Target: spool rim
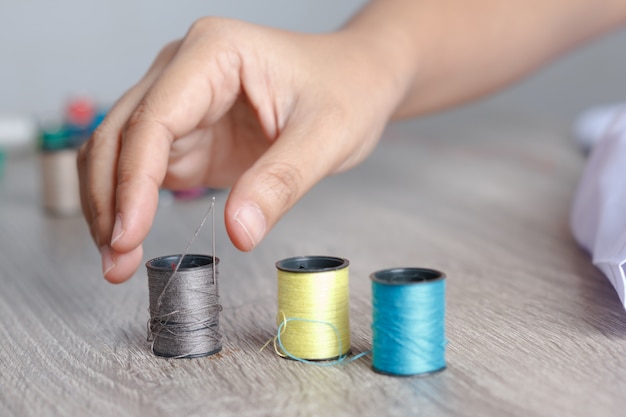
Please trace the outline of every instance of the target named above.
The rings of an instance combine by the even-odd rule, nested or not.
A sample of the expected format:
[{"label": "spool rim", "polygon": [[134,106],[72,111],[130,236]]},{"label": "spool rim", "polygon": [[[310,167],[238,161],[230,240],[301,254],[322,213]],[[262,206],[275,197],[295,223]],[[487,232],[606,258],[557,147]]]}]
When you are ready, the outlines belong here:
[{"label": "spool rim", "polygon": [[445,365],[440,368],[430,371],[420,373],[402,374],[397,374],[379,369],[372,365],[372,370],[377,373],[383,375],[387,375],[387,376],[407,378],[414,377],[419,378],[424,377],[428,377],[442,372],[448,367]]},{"label": "spool rim", "polygon": [[[212,267],[214,264],[218,266],[220,261],[218,257],[214,257],[210,255],[196,254],[186,254],[183,261],[180,266],[178,271],[184,271],[202,268]],[[173,270],[172,263],[177,264],[182,254],[173,254],[171,255],[166,255],[154,258],[146,262],[145,266],[148,270],[163,271]],[[197,265],[193,263],[199,261]],[[188,263],[192,263],[193,265],[188,265]]]},{"label": "spool rim", "polygon": [[212,351],[211,351],[204,353],[189,354],[187,355],[181,356],[173,354],[169,354],[163,353],[153,349],[153,353],[158,356],[166,358],[171,358],[192,359],[199,358],[213,355],[220,352],[222,350],[222,346],[220,346],[220,347]]},{"label": "spool rim", "polygon": [[[303,359],[310,362],[323,362],[336,361],[342,358],[346,358],[352,354],[352,346],[345,352],[339,355],[335,355],[330,357],[318,358],[297,358],[290,356],[286,355],[282,358],[298,362]],[[286,353],[281,350],[284,355]]]},{"label": "spool rim", "polygon": [[316,273],[341,270],[349,266],[349,261],[345,258],[330,256],[315,256],[299,256],[287,258],[278,261],[275,265],[277,269],[284,272],[297,273]]},{"label": "spool rim", "polygon": [[377,271],[370,274],[370,279],[378,284],[395,286],[402,285],[416,285],[440,281],[446,279],[446,274],[436,269],[417,267],[399,267],[395,268],[390,268]]}]

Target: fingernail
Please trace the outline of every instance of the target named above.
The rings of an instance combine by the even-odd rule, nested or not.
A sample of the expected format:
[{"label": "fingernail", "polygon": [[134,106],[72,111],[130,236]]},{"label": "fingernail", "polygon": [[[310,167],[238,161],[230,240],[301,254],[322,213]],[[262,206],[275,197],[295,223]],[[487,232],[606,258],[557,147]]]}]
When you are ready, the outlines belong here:
[{"label": "fingernail", "polygon": [[264,216],[260,209],[256,205],[246,204],[239,209],[236,213],[234,219],[242,228],[250,240],[252,247],[255,247],[262,238],[265,232],[266,226],[266,221]]},{"label": "fingernail", "polygon": [[122,226],[122,222],[121,215],[117,213],[112,233],[111,246],[124,234],[124,231]]},{"label": "fingernail", "polygon": [[103,276],[106,277],[107,273],[113,269],[116,265],[116,264],[109,247],[105,245],[100,248],[100,251],[102,259],[102,264]]}]

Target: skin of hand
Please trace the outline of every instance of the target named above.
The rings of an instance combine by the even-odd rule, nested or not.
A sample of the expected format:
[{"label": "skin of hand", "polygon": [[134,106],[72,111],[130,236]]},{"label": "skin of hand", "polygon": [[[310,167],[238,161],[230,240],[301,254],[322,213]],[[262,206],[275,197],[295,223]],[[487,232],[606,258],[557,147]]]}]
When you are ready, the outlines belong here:
[{"label": "skin of hand", "polygon": [[220,18],[203,18],[193,24],[184,39],[170,44],[163,49],[145,76],[116,103],[94,135],[80,150],[78,160],[82,208],[93,238],[101,252],[103,275],[112,283],[124,282],[136,271],[142,260],[142,242],[148,233],[156,213],[159,187],[178,189],[199,186],[232,187],[225,208],[225,225],[233,244],[244,252],[253,249],[284,213],[321,178],[353,167],[370,153],[407,86],[399,80],[388,76],[386,53],[346,32],[318,35],[293,33]]},{"label": "skin of hand", "polygon": [[104,277],[115,284],[131,277],[143,258],[141,244],[150,229],[156,211],[159,188],[216,187],[232,186],[225,208],[225,225],[234,246],[245,251],[253,249],[286,211],[322,177],[354,167],[371,152],[389,118],[412,117],[475,99],[513,82],[572,48],[626,23],[626,0],[379,0],[368,3],[342,30],[330,34],[310,35],[287,32],[219,18],[203,18],[194,24],[183,40],[170,44],[161,52],[147,74],[117,102],[94,136],[80,149],[78,161],[82,207],[92,235],[101,252]]}]

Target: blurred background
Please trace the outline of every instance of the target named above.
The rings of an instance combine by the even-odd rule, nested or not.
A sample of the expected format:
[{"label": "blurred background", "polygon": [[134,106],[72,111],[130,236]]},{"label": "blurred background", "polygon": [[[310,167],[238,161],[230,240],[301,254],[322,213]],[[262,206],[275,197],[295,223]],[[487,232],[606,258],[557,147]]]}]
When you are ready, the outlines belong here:
[{"label": "blurred background", "polygon": [[43,0],[1,0],[0,5],[0,100],[0,113],[47,113],[55,110],[71,95],[89,95],[101,103],[111,103],[143,75],[160,49],[169,41],[182,37],[197,18],[209,15],[231,17],[266,25],[309,32],[327,31],[337,27],[362,4],[364,0],[271,0],[267,1],[249,0],[224,1],[210,0],[167,1],[163,0],[113,0],[98,2],[89,2],[78,0],[60,0],[52,2]]},{"label": "blurred background", "polygon": [[[332,30],[340,25],[366,1],[362,0],[264,0],[238,0],[234,1],[200,0],[169,1],[161,0],[111,0],[100,2],[88,2],[77,0],[1,0],[0,9],[0,114],[44,114],[57,111],[69,96],[86,94],[102,104],[110,104],[142,75],[162,46],[170,40],[183,36],[191,23],[199,17],[209,15],[233,17],[256,23],[300,31],[313,32]],[[626,33],[622,31],[593,43],[556,63],[515,87],[478,104],[510,107],[514,111],[546,114],[558,118],[569,118],[590,105],[626,100]]]},{"label": "blurred background", "polygon": [[[169,41],[182,37],[197,18],[208,15],[230,17],[265,25],[306,32],[321,32],[336,29],[364,4],[366,0],[265,0],[218,1],[214,0],[187,0],[180,2],[160,0],[111,0],[104,2],[88,2],[76,0],[59,0],[52,2],[41,0],[2,0],[0,4],[0,98],[0,151],[11,147],[11,137],[25,137],[30,128],[18,119],[41,120],[68,117],[68,103],[71,98],[87,97],[97,109],[84,108],[85,103],[74,103],[72,118],[96,118],[143,75],[160,49]],[[626,101],[626,30],[621,30],[589,44],[538,72],[529,78],[491,97],[434,117],[430,116],[417,121],[425,127],[471,120],[486,115],[513,114],[517,117],[541,118],[564,128],[571,126],[576,116],[589,107]]]}]

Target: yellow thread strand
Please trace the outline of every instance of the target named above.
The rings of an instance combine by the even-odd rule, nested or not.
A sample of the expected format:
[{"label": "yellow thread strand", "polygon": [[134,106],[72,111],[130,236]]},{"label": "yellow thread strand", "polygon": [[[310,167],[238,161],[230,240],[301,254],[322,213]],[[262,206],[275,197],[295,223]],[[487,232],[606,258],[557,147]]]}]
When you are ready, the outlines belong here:
[{"label": "yellow thread strand", "polygon": [[275,353],[279,356],[283,358],[289,357],[287,355],[282,352],[278,346],[277,341],[278,343],[278,337],[274,337],[273,340],[273,344]]},{"label": "yellow thread strand", "polygon": [[[350,349],[349,310],[349,295],[348,266],[339,269],[316,272],[293,272],[278,269],[278,295],[279,311],[283,316],[283,324],[280,337],[285,350],[295,357],[310,360],[322,360],[334,358],[348,353]],[[276,344],[276,337],[274,343],[275,349],[281,356],[285,355]],[[285,325],[288,319],[290,321],[288,330]]]},{"label": "yellow thread strand", "polygon": [[262,352],[275,338],[276,337],[268,339],[266,343],[259,349],[259,352]]},{"label": "yellow thread strand", "polygon": [[[277,346],[277,342],[278,336],[274,336],[267,340],[267,342],[260,348],[259,352],[263,351],[269,344],[273,342],[274,349],[277,354],[282,357],[286,356],[280,352]],[[282,322],[284,325],[281,330],[281,336],[284,331],[285,327],[286,327],[287,319],[284,313],[285,312],[280,311],[278,315],[282,314],[283,318]],[[277,319],[277,324],[281,324],[280,323]]]}]

